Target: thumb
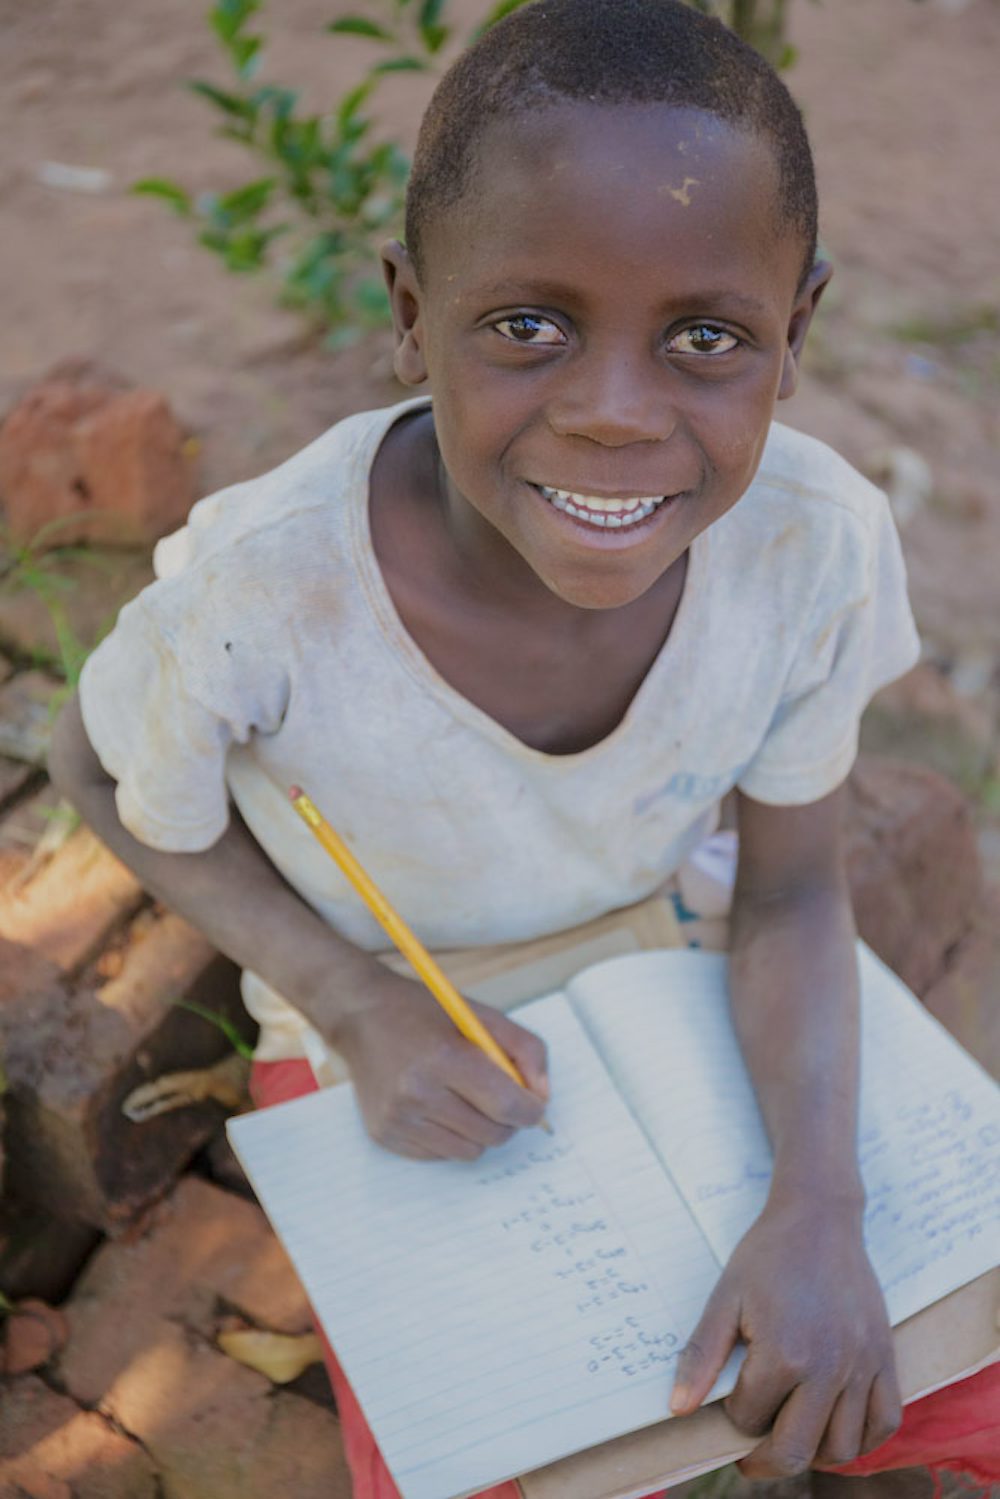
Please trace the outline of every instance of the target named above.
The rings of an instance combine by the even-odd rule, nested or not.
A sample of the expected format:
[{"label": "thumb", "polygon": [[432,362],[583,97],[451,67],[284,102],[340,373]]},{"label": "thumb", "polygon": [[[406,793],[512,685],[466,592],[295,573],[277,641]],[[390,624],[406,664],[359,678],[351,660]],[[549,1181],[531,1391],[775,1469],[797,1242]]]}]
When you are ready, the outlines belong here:
[{"label": "thumb", "polygon": [[482,1006],[477,1012],[497,1042],[514,1063],[530,1091],[546,1102],[551,1094],[547,1068],[547,1050],[544,1040],[511,1020],[500,1011],[492,1010],[485,1013]]},{"label": "thumb", "polygon": [[728,1289],[724,1275],[710,1297],[700,1320],[679,1358],[670,1403],[671,1414],[688,1415],[700,1406],[716,1381],[739,1335],[740,1307],[737,1295]]}]

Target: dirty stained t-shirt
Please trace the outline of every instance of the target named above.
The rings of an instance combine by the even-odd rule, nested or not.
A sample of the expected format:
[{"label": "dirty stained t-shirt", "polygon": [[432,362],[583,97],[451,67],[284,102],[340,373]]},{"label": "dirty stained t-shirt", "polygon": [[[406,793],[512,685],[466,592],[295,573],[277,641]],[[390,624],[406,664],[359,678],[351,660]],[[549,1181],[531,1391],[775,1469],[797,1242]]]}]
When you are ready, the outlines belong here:
[{"label": "dirty stained t-shirt", "polygon": [[[423,400],[345,419],[276,470],[203,499],[155,552],[156,581],[122,611],[116,627],[85,664],[80,689],[84,726],[105,769],[116,780],[120,821],[142,842],[167,852],[207,850],[227,827],[230,799],[284,878],[344,937],[370,951],[385,950],[384,933],[287,802],[289,785],[304,785],[426,944],[440,950],[528,940],[637,902],[657,890],[713,828],[719,799],[734,786],[765,804],[802,804],[821,798],[843,781],[855,757],[860,714],[874,691],[909,667],[919,654],[899,544],[885,496],[824,444],[775,423],[757,476],[740,502],[694,541],[675,625],[621,723],[605,740],[577,754],[553,755],[528,747],[448,685],[409,636],[396,612],[372,548],[368,514],[369,475],[374,457],[391,424]],[[262,1026],[259,1057],[308,1055],[319,1039],[302,1018],[256,975],[245,973],[243,998]]]}]

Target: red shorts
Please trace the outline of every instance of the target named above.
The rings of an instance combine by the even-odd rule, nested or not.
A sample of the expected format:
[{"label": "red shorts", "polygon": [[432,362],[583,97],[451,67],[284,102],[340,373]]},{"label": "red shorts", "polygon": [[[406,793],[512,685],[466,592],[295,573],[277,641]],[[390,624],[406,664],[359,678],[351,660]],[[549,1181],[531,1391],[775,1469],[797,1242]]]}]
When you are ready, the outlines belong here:
[{"label": "red shorts", "polygon": [[[963,1473],[982,1483],[1000,1482],[1000,1363],[906,1407],[899,1431],[876,1450],[834,1471],[845,1475],[857,1476],[915,1467]],[[329,1343],[320,1331],[341,1425],[346,1457],[352,1475],[354,1499],[399,1499],[399,1493],[382,1458],[369,1427]],[[317,1084],[305,1059],[275,1062],[258,1062],[253,1065],[250,1088],[256,1107],[266,1107],[316,1090]],[[520,1499],[520,1490],[514,1482],[507,1482],[484,1491],[474,1499]]]}]

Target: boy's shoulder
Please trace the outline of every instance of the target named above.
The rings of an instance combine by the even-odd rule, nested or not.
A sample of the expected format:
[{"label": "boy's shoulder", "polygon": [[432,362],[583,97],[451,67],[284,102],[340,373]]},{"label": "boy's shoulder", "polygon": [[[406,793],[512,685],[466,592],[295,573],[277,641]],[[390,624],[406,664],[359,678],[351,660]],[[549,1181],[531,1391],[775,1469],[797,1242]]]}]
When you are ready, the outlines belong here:
[{"label": "boy's shoulder", "polygon": [[231,553],[231,560],[263,549],[275,565],[283,555],[282,535],[287,534],[290,548],[307,546],[311,527],[320,526],[331,539],[338,522],[347,522],[352,498],[360,504],[366,499],[371,464],[386,432],[402,413],[420,402],[410,400],[388,407],[366,411],[344,418],[272,470],[209,494],[193,506],[185,525],[156,544],[153,567],[159,579],[174,576],[225,551]]},{"label": "boy's shoulder", "polygon": [[887,496],[834,449],[821,440],[778,422],[772,422],[759,470],[747,494],[756,497],[759,505],[769,508],[788,506],[822,534],[845,528],[878,533],[889,507]]},{"label": "boy's shoulder", "polygon": [[[811,593],[822,579],[824,588],[846,595],[865,595],[884,551],[898,546],[887,495],[824,442],[776,422],[772,424],[758,472],[742,499],[711,529],[717,533],[715,552],[723,571],[767,590],[778,574],[782,591],[790,595]],[[754,557],[755,567],[747,569],[747,558]]]}]

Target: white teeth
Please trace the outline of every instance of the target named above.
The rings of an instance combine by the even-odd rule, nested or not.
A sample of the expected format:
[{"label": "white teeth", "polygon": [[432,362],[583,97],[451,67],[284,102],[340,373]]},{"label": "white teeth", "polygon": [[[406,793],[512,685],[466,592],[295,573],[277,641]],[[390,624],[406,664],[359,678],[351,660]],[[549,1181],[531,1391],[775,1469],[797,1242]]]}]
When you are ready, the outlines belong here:
[{"label": "white teeth", "polygon": [[555,508],[578,519],[600,528],[622,528],[636,524],[649,517],[664,500],[665,496],[645,497],[626,500],[608,499],[577,494],[539,485],[538,490]]}]

